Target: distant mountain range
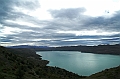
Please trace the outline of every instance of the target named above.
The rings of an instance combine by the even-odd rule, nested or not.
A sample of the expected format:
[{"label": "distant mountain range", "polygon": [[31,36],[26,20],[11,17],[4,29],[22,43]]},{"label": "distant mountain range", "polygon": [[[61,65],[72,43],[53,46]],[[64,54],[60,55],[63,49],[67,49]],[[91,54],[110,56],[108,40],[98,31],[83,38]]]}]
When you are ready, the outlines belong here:
[{"label": "distant mountain range", "polygon": [[18,46],[9,46],[6,48],[50,48],[47,46],[36,46],[24,45],[20,45]]},{"label": "distant mountain range", "polygon": [[76,46],[69,46],[55,47],[41,46],[31,46],[27,45],[13,46],[7,48],[25,48],[34,49],[36,51],[78,51],[86,53],[90,53],[103,54],[111,54],[120,55],[120,44],[115,44],[117,45],[105,45],[91,46],[80,46],[82,45]]}]

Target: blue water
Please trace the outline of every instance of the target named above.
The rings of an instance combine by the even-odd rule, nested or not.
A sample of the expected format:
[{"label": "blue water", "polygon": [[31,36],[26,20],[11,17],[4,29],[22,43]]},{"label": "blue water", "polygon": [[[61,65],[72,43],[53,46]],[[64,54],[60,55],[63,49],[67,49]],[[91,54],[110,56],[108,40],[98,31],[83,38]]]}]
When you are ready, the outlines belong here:
[{"label": "blue water", "polygon": [[66,69],[67,70],[75,73],[81,75],[88,76],[95,73],[99,72],[107,68],[115,67],[119,65],[120,65],[120,55],[110,55],[100,54],[84,53],[79,52],[75,51],[41,51],[36,53],[42,56],[42,59],[48,60],[51,62],[47,65],[50,66],[55,66]]}]

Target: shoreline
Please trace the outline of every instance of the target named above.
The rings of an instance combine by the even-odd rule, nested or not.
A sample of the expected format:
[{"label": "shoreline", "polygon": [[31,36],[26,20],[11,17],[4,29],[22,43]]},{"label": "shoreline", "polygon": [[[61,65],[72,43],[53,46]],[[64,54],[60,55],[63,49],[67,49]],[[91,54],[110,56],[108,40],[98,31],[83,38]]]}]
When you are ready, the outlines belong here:
[{"label": "shoreline", "polygon": [[[42,56],[37,54],[35,50],[31,49],[11,49],[0,46],[0,51],[1,49],[0,54],[1,55],[0,58],[2,60],[6,60],[4,61],[0,61],[1,67],[0,72],[1,70],[0,74],[0,78],[7,78],[16,79],[19,76],[21,78],[23,78],[30,79],[28,78],[35,79],[96,79],[100,78],[98,79],[103,79],[104,76],[105,78],[106,79],[113,79],[117,78],[115,79],[120,79],[120,75],[119,77],[120,71],[120,65],[117,67],[115,67],[103,70],[100,72],[95,73],[89,76],[82,76],[66,70],[62,68],[50,66],[47,66],[48,62],[46,64],[46,60],[42,60],[41,58]],[[19,70],[21,74],[22,72],[22,76],[20,76],[19,75],[19,74],[16,73],[18,72]]]},{"label": "shoreline", "polygon": [[84,52],[85,54],[85,52],[89,53],[100,54],[107,54],[116,55],[120,55],[120,45],[100,45],[96,46],[70,46],[56,47],[42,48],[34,48],[35,51],[75,51]]},{"label": "shoreline", "polygon": [[[111,55],[120,55],[120,54],[116,53],[100,53],[90,52],[78,51],[76,52],[87,53],[98,54]],[[75,50],[42,50],[43,51],[77,51]],[[42,51],[40,50],[38,51],[37,49],[36,53],[37,52]],[[41,57],[42,57],[42,56],[41,55]]]},{"label": "shoreline", "polygon": [[[91,76],[91,75],[101,72],[102,71],[106,70],[106,69],[114,68],[114,67],[118,67],[119,65],[108,68],[105,68],[105,69],[99,71],[89,75],[82,75],[82,74],[76,73],[76,74],[78,74],[78,75],[82,75],[82,76]],[[113,55],[113,54],[101,54],[101,55]],[[76,51],[76,52],[84,53],[84,52]],[[67,70],[64,68],[59,67],[59,68]],[[54,65],[50,67],[57,67]],[[96,53],[91,53],[91,54],[96,54]],[[48,63],[47,66],[50,66],[50,65],[48,65],[49,63]],[[36,52],[39,52],[39,51],[36,51]],[[48,50],[47,52],[49,52]],[[72,51],[70,51],[71,53]],[[99,54],[98,52],[97,54]],[[117,57],[118,55],[116,55]],[[68,69],[67,71],[69,71]],[[75,73],[74,71],[73,73]],[[48,61],[50,62],[49,60]],[[41,52],[41,51],[40,52]],[[43,51],[44,52],[44,51]],[[60,52],[60,51],[59,51]],[[69,51],[68,51],[69,52]],[[36,53],[37,54],[37,53]],[[41,54],[40,54],[41,55]],[[119,56],[120,56],[120,55]],[[44,60],[44,59],[43,59]],[[72,71],[71,71],[72,72]]]}]

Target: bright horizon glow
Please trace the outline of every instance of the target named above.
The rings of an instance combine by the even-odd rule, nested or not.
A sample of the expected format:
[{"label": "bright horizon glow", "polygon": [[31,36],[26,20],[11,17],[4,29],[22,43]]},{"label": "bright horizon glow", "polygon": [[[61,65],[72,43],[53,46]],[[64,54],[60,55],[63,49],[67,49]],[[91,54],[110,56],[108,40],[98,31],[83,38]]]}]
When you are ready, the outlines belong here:
[{"label": "bright horizon glow", "polygon": [[89,30],[85,31],[59,31],[56,33],[61,33],[65,34],[69,33],[67,34],[71,33],[69,34],[75,34],[76,36],[89,35],[110,35],[119,34],[119,32],[101,32],[103,31],[100,32],[96,30],[92,30],[88,31]]}]

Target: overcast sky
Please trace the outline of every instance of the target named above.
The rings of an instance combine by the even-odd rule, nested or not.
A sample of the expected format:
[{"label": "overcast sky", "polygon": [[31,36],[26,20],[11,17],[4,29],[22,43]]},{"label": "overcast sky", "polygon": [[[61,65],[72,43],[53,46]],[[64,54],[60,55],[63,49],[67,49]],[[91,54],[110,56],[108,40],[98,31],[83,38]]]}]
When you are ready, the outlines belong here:
[{"label": "overcast sky", "polygon": [[30,45],[51,46],[59,46],[78,45],[88,45],[109,44],[118,44],[120,41],[120,0],[0,0],[0,44],[4,46],[23,45]]}]

